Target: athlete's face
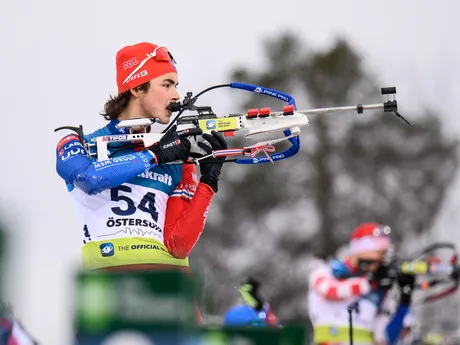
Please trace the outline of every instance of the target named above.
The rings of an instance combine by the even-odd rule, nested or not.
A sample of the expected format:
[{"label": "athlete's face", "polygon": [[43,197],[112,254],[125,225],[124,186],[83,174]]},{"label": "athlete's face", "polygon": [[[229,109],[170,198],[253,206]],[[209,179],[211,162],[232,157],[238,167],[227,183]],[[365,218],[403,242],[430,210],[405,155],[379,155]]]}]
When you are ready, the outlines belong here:
[{"label": "athlete's face", "polygon": [[140,111],[144,117],[157,118],[161,124],[168,124],[171,116],[171,111],[169,108],[170,102],[177,102],[180,98],[177,90],[178,80],[177,73],[171,72],[158,77],[150,81],[150,86],[148,90],[137,94],[139,102]]},{"label": "athlete's face", "polygon": [[357,254],[355,254],[353,259],[355,265],[358,265],[360,261],[364,261],[368,263],[367,266],[367,270],[371,272],[375,271],[380,266],[383,264],[386,254],[387,250],[378,250],[376,251],[370,251],[364,252]]}]

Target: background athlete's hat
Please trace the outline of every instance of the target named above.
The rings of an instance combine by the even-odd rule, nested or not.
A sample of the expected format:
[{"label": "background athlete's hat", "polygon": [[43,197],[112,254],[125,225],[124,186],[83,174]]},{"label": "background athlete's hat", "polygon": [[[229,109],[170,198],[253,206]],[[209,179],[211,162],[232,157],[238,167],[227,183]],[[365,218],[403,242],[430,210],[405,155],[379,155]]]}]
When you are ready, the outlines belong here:
[{"label": "background athlete's hat", "polygon": [[350,249],[351,253],[356,254],[363,252],[369,251],[382,250],[388,249],[391,245],[391,240],[389,236],[391,230],[389,226],[379,224],[371,222],[372,223],[364,223],[355,228],[350,241]]},{"label": "background athlete's hat", "polygon": [[117,52],[116,59],[116,68],[118,92],[119,94],[149,81],[159,76],[172,72],[176,72],[175,62],[172,56],[166,47],[160,46],[146,42],[142,42],[134,45],[124,47]]}]

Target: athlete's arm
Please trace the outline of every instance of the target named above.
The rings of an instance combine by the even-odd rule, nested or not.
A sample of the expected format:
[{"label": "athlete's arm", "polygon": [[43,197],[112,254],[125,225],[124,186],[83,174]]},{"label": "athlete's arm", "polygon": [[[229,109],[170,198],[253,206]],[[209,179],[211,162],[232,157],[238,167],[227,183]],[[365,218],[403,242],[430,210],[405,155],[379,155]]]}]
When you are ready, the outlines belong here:
[{"label": "athlete's arm", "polygon": [[183,168],[182,180],[169,199],[167,206],[164,233],[164,243],[171,255],[182,259],[188,256],[198,240],[203,230],[212,198],[215,193],[207,184],[199,183],[196,188],[196,169],[194,165],[186,164]]},{"label": "athlete's arm", "polygon": [[104,190],[116,187],[142,173],[147,171],[156,165],[150,163],[155,156],[149,150],[145,149],[141,151],[98,162],[93,162],[88,158],[87,151],[80,142],[78,136],[73,134],[65,137],[58,143],[56,151],[56,168],[58,173],[66,182],[71,184],[80,189],[87,194],[93,195],[101,192]]},{"label": "athlete's arm", "polygon": [[317,292],[326,299],[331,300],[341,300],[356,296],[361,296],[370,292],[371,290],[371,285],[365,277],[353,277],[339,280],[332,275],[329,267],[325,266],[321,266],[312,272],[309,282],[310,288]]},{"label": "athlete's arm", "polygon": [[412,296],[414,289],[416,279],[414,275],[406,274],[400,274],[397,280],[399,292],[399,303],[391,321],[389,322],[386,330],[387,336],[388,344],[392,345],[397,343],[401,335],[401,331],[403,330],[406,316],[410,311],[410,307],[412,300]]},{"label": "athlete's arm", "polygon": [[373,329],[373,335],[374,341],[376,345],[391,345],[388,343],[387,328],[389,323],[397,307],[397,302],[395,298],[395,291],[390,290],[386,292],[382,292],[382,298],[378,306],[378,312],[375,319]]},{"label": "athlete's arm", "polygon": [[392,345],[397,343],[399,339],[402,330],[404,326],[404,320],[406,316],[409,312],[410,308],[408,305],[399,305],[395,313],[389,323],[386,329],[388,344]]}]

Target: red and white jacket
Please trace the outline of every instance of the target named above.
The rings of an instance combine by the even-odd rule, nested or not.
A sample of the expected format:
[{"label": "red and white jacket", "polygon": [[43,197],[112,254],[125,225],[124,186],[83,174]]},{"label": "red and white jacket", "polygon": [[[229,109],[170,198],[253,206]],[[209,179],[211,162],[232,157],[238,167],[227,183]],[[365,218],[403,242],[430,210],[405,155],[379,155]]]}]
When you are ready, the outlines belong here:
[{"label": "red and white jacket", "polygon": [[349,328],[349,316],[348,307],[356,301],[358,302],[358,308],[359,312],[353,312],[353,328],[370,331],[373,335],[374,341],[385,342],[385,329],[389,319],[387,315],[380,313],[385,302],[385,298],[378,297],[378,293],[372,286],[366,277],[354,277],[342,279],[338,279],[334,276],[331,268],[327,263],[316,261],[315,266],[311,271],[309,279],[308,308],[313,327],[326,326],[333,328]]}]

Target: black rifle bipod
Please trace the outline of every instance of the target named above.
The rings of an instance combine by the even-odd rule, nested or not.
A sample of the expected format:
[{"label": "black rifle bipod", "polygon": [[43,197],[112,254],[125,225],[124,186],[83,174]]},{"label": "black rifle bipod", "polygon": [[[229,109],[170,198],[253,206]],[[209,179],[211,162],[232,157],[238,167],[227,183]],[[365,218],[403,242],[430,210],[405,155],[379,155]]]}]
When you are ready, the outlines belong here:
[{"label": "black rifle bipod", "polygon": [[396,87],[382,87],[381,90],[381,94],[387,96],[387,100],[384,104],[384,112],[391,112],[393,113],[407,124],[412,127],[412,124],[398,112],[398,104],[395,98],[396,91]]}]

